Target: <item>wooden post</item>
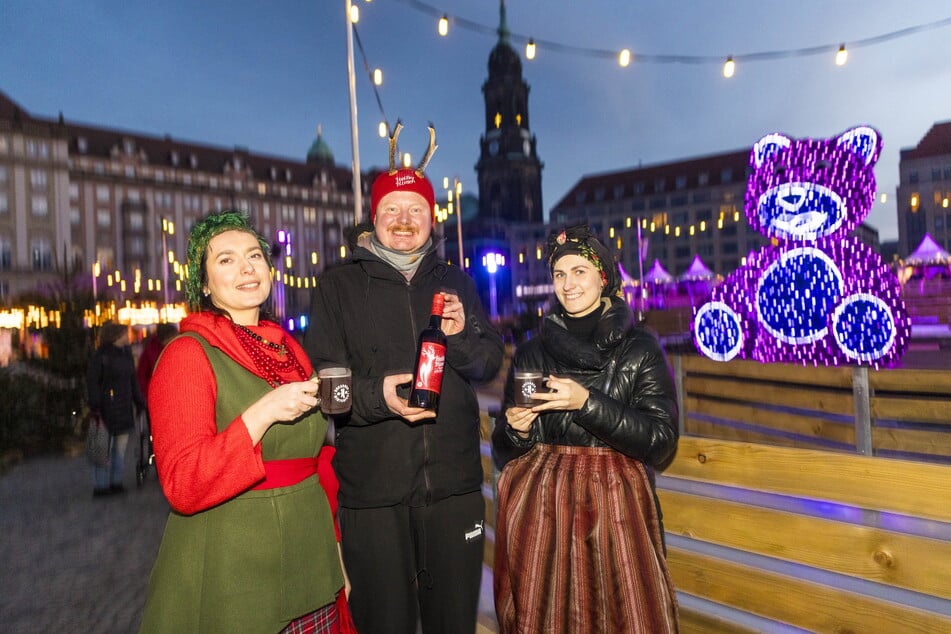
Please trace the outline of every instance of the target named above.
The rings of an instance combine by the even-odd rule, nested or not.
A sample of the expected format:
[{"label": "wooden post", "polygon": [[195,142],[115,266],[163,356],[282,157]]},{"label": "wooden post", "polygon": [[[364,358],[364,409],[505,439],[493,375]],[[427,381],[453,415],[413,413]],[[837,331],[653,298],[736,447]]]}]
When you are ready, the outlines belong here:
[{"label": "wooden post", "polygon": [[864,367],[854,367],[852,374],[852,383],[855,406],[855,420],[854,418],[856,450],[861,455],[872,455],[872,441],[868,368]]},{"label": "wooden post", "polygon": [[684,378],[683,374],[682,355],[673,355],[672,360],[677,397],[678,413],[678,429],[681,436],[685,435],[685,424],[686,416]]}]

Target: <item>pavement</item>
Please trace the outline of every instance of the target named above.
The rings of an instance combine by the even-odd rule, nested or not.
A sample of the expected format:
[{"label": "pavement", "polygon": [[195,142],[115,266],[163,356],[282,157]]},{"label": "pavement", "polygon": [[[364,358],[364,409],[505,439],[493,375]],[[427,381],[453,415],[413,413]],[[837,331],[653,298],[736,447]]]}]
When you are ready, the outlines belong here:
[{"label": "pavement", "polygon": [[135,488],[134,459],[130,444],[126,483],[127,494],[92,499],[92,471],[84,456],[49,456],[28,459],[12,467],[0,480],[0,616],[0,630],[11,634],[62,631],[109,633],[138,632],[151,567],[157,553],[169,507],[151,469],[141,489]]},{"label": "pavement", "polygon": [[[130,442],[126,464],[126,494],[93,499],[92,470],[84,456],[48,456],[31,458],[18,463],[0,477],[0,601],[0,631],[9,634],[62,631],[109,634],[138,632],[150,573],[159,545],[169,508],[151,467],[141,488],[136,488],[134,443]],[[492,601],[491,570],[485,567],[477,631],[484,634],[497,632]]]}]

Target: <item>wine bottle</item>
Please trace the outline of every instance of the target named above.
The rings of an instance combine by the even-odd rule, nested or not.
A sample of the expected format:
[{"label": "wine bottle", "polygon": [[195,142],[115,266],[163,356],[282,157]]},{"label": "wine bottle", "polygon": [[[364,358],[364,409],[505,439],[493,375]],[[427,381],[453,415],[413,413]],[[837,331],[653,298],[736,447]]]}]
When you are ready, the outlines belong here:
[{"label": "wine bottle", "polygon": [[436,411],[438,406],[445,364],[446,337],[441,328],[442,317],[445,299],[443,293],[437,292],[433,297],[431,313],[429,324],[419,335],[417,351],[417,357],[412,388],[408,401],[410,406]]}]

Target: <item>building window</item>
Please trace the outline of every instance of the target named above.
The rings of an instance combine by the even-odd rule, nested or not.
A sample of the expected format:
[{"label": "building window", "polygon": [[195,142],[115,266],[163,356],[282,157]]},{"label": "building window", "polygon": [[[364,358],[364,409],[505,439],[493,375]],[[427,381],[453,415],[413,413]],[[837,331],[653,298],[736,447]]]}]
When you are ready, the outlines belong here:
[{"label": "building window", "polygon": [[654,191],[659,193],[665,191],[666,183],[665,178],[657,178],[654,182]]},{"label": "building window", "polygon": [[98,226],[105,229],[111,227],[111,213],[107,210],[100,209],[96,211],[97,224]]},{"label": "building window", "polygon": [[48,203],[48,199],[46,195],[36,195],[32,197],[31,204],[31,211],[34,216],[43,217],[48,216],[49,210]]},{"label": "building window", "polygon": [[88,141],[86,137],[77,137],[77,149],[80,154],[86,154],[88,150]]},{"label": "building window", "polygon": [[675,182],[675,189],[680,190],[685,189],[687,184],[687,177],[683,175],[676,177]]},{"label": "building window", "polygon": [[79,196],[79,185],[76,183],[70,183],[69,188],[69,195],[71,200],[78,200]]},{"label": "building window", "polygon": [[45,238],[37,238],[32,241],[31,246],[31,254],[32,270],[37,271],[48,271],[52,270],[52,250],[49,241]]},{"label": "building window", "polygon": [[911,184],[917,184],[919,181],[919,176],[917,170],[909,171],[908,178],[908,182]]},{"label": "building window", "polygon": [[104,203],[108,203],[110,200],[110,193],[108,185],[96,185],[96,198],[97,202]]},{"label": "building window", "polygon": [[0,236],[0,270],[12,270],[12,244],[9,238],[5,236]]},{"label": "building window", "polygon": [[698,174],[698,186],[704,186],[708,185],[709,181],[709,172],[703,171]]},{"label": "building window", "polygon": [[35,190],[46,190],[48,183],[46,170],[38,169],[33,169],[30,173],[30,178],[31,188]]},{"label": "building window", "polygon": [[931,174],[932,181],[937,181],[941,180],[941,169],[937,167],[933,167],[935,168],[932,168],[932,176]]},{"label": "building window", "polygon": [[127,215],[129,230],[139,231],[143,230],[145,222],[144,221],[144,215],[140,212],[134,212]]},{"label": "building window", "polygon": [[129,254],[139,256],[144,254],[144,242],[142,238],[138,237],[134,237],[129,240]]},{"label": "building window", "polygon": [[9,143],[8,138],[4,135],[0,135],[0,153],[6,154],[9,150]]},{"label": "building window", "polygon": [[723,168],[721,171],[721,184],[731,183],[733,179],[733,172],[732,168]]},{"label": "building window", "polygon": [[80,225],[81,221],[81,213],[78,207],[71,207],[69,213],[69,218],[71,226],[76,226]]},{"label": "building window", "polygon": [[124,169],[124,173],[125,177],[131,179],[135,177],[135,171],[133,166],[125,166]]},{"label": "building window", "polygon": [[0,192],[0,215],[6,215],[9,211],[7,193],[5,192]]},{"label": "building window", "polygon": [[0,166],[0,185],[5,186],[8,180],[7,169],[5,166]]},{"label": "building window", "polygon": [[49,154],[49,148],[47,143],[33,140],[28,140],[26,143],[26,152],[28,157],[43,158],[48,158]]}]

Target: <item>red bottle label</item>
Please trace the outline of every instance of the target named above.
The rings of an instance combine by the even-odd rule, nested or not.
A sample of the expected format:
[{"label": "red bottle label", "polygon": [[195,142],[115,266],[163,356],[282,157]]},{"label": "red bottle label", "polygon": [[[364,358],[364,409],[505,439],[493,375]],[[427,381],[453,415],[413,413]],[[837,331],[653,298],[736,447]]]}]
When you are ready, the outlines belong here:
[{"label": "red bottle label", "polygon": [[445,346],[431,342],[423,342],[421,346],[420,361],[415,386],[416,390],[425,390],[440,393],[445,361]]}]

